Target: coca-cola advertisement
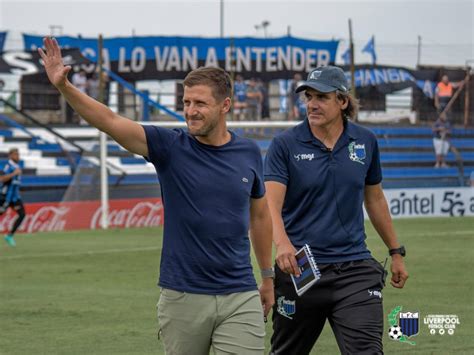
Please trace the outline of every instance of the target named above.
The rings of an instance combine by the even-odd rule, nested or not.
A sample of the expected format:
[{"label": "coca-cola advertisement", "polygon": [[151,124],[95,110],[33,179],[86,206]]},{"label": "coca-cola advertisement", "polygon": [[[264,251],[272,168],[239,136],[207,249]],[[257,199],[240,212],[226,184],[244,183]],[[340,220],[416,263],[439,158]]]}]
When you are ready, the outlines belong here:
[{"label": "coca-cola advertisement", "polygon": [[[73,230],[84,229],[101,229],[102,209],[100,201],[79,201],[77,202],[45,203],[35,203],[25,204],[26,216],[21,226],[19,227],[18,232],[28,233]],[[163,224],[163,207],[161,198],[151,198],[147,199],[129,199],[109,200],[108,223],[109,228],[122,228],[145,227],[159,226]],[[8,209],[6,213],[0,216],[0,233],[6,233],[12,226],[18,215],[12,209]]]}]

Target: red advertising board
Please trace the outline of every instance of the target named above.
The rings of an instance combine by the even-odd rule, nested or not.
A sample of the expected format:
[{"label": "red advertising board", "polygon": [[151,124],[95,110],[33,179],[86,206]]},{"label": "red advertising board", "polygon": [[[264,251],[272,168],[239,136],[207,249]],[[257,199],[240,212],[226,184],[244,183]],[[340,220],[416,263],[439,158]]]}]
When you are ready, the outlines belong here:
[{"label": "red advertising board", "polygon": [[[19,227],[18,232],[28,233],[85,229],[100,229],[102,211],[100,201],[81,201],[79,202],[43,203],[33,203],[25,204],[26,216],[21,226]],[[108,220],[110,228],[122,228],[159,226],[163,224],[163,207],[161,198],[152,198],[148,199],[130,199],[110,200]],[[16,213],[10,208],[7,212],[0,217],[0,233],[6,233],[11,227],[17,217]]]}]

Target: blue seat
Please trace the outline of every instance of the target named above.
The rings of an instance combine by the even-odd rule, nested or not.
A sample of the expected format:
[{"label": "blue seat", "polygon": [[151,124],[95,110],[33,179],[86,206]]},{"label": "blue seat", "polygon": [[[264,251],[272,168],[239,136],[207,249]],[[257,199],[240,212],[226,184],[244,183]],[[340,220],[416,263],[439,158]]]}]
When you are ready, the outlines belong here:
[{"label": "blue seat", "polygon": [[453,167],[445,168],[439,168],[437,169],[432,167],[420,168],[403,167],[401,168],[384,168],[382,172],[384,178],[394,179],[415,178],[457,178],[459,175],[458,169]]}]

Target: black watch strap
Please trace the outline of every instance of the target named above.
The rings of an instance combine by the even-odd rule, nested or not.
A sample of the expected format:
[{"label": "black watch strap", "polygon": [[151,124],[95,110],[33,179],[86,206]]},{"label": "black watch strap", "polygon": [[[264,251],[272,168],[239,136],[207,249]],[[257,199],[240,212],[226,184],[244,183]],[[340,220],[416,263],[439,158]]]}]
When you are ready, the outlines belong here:
[{"label": "black watch strap", "polygon": [[389,255],[391,256],[395,254],[398,254],[402,256],[403,257],[405,257],[406,253],[405,247],[403,245],[398,248],[390,249],[389,251]]}]

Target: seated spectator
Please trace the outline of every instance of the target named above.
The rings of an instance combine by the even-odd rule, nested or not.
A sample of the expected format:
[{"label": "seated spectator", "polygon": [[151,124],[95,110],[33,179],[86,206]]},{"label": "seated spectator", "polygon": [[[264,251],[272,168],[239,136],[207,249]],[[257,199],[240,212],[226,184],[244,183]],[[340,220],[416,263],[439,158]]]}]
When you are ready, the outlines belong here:
[{"label": "seated spectator", "polygon": [[447,121],[445,113],[441,113],[439,117],[433,125],[432,127],[433,135],[433,143],[436,156],[436,161],[435,168],[448,167],[445,160],[450,147],[449,139],[450,129],[451,127],[449,122]]}]

